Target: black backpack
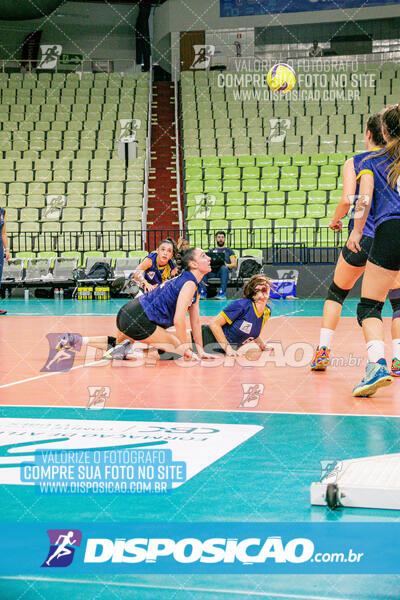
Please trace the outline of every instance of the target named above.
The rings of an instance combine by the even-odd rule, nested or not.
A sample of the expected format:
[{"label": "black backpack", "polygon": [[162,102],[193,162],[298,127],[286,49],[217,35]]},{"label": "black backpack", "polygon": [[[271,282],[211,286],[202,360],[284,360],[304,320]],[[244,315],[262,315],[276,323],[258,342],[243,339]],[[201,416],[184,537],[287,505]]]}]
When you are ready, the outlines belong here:
[{"label": "black backpack", "polygon": [[112,277],[112,270],[109,264],[102,262],[96,262],[91,268],[87,274],[85,279],[89,279],[97,281],[106,281]]},{"label": "black backpack", "polygon": [[248,279],[257,274],[261,273],[262,266],[255,260],[251,258],[248,258],[241,263],[239,271],[238,277],[244,279]]},{"label": "black backpack", "polygon": [[206,253],[211,259],[211,265],[210,265],[212,270],[217,270],[222,266],[225,264],[225,252],[209,251]]}]

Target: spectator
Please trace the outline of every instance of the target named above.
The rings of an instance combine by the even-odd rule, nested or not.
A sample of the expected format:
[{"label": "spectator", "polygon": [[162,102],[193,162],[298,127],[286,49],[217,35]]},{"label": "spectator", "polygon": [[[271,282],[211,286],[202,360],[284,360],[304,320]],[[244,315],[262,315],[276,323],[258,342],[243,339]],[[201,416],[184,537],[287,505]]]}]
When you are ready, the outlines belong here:
[{"label": "spectator", "polygon": [[182,237],[179,237],[178,241],[177,242],[177,254],[176,261],[178,272],[179,275],[182,270],[182,257],[185,252],[189,249],[190,245],[189,241]]},{"label": "spectator", "polygon": [[216,299],[226,300],[226,290],[229,277],[229,271],[237,267],[237,260],[233,250],[225,246],[226,235],[224,231],[218,231],[215,236],[216,246],[208,251],[207,253],[211,258],[211,272],[205,275],[200,285],[200,298],[205,299],[207,296],[206,288],[208,277],[217,277],[221,279],[220,289]]},{"label": "spectator", "polygon": [[310,49],[309,52],[309,56],[312,57],[320,57],[323,55],[323,51],[322,48],[319,47],[318,42],[319,41],[313,41],[313,45]]}]

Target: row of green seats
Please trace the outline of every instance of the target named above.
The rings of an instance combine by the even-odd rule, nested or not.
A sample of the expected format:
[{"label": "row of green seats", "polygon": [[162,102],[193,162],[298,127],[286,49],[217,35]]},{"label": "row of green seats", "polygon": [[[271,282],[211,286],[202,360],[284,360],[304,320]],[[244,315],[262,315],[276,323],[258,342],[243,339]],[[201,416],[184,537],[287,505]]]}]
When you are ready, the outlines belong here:
[{"label": "row of green seats", "polygon": [[207,194],[203,194],[191,193],[186,195],[186,206],[205,206],[209,208],[213,206],[255,204],[253,205],[276,204],[302,204],[337,203],[341,197],[342,193],[340,188],[335,190],[323,190],[305,191],[301,190],[283,191],[270,191],[266,192],[260,191],[254,191],[245,193],[236,191],[224,193],[218,192]]},{"label": "row of green seats", "polygon": [[83,266],[85,265],[88,258],[112,258],[111,266],[115,267],[115,258],[145,258],[147,254],[147,251],[137,250],[133,250],[128,252],[115,250],[113,251],[109,251],[105,253],[98,251],[77,252],[69,251],[57,253],[58,252],[52,251],[26,252],[16,252],[12,257],[26,260],[24,266],[26,267],[27,258],[52,259],[51,265],[53,267],[54,259],[58,257],[63,258],[74,258],[78,259],[78,265]]},{"label": "row of green seats", "polygon": [[334,153],[330,154],[324,153],[314,153],[310,155],[306,154],[297,154],[291,155],[283,154],[250,156],[252,155],[240,156],[217,156],[185,157],[185,167],[219,167],[223,168],[228,167],[247,167],[256,166],[260,167],[275,166],[305,166],[310,164],[320,166],[328,164],[342,165],[348,157],[345,153]]},{"label": "row of green seats", "polygon": [[54,222],[56,221],[36,222],[21,222],[11,221],[7,223],[7,229],[8,233],[34,233],[38,234],[45,233],[68,233],[77,234],[85,232],[91,232],[100,234],[107,232],[117,234],[125,233],[131,231],[141,231],[142,227],[142,222],[138,220],[135,221],[131,220],[122,222],[118,221],[110,221],[102,223],[95,221],[85,221],[87,222],[72,221]]},{"label": "row of green seats", "polygon": [[276,219],[285,217],[293,219],[301,219],[305,217],[317,218],[330,217],[334,215],[337,205],[336,204],[315,204],[299,205],[295,204],[281,205],[275,205],[273,204],[264,206],[260,205],[232,206],[219,206],[208,208],[188,207],[186,220],[189,222],[200,220],[231,219],[240,219],[245,218],[249,219],[268,218]]},{"label": "row of green seats", "polygon": [[7,219],[10,221],[45,221],[50,219],[69,221],[83,221],[134,220],[142,218],[142,206],[132,206],[123,208],[119,207],[107,207],[103,208],[93,207],[87,207],[81,208],[67,206],[66,207],[53,209],[54,215],[50,214],[48,207],[42,208],[13,208],[9,207],[7,210]]},{"label": "row of green seats", "polygon": [[279,178],[288,177],[295,178],[307,176],[314,177],[325,176],[338,177],[340,174],[340,165],[330,164],[320,166],[314,165],[298,166],[294,165],[281,167],[277,166],[272,166],[260,167],[256,166],[246,167],[226,167],[222,168],[218,167],[187,167],[185,170],[185,180],[228,179],[257,179],[266,177],[275,178]]},{"label": "row of green seats", "polygon": [[287,191],[304,190],[302,191],[323,190],[334,190],[342,186],[342,182],[334,177],[322,176],[318,178],[314,177],[291,178],[275,179],[268,177],[264,179],[253,179],[211,180],[200,181],[196,180],[190,180],[186,182],[185,189],[186,193],[206,193],[238,191],[246,192],[259,191],[275,191],[273,190]]},{"label": "row of green seats", "polygon": [[76,181],[54,182],[50,178],[46,183],[45,181],[28,183],[24,182],[12,182],[8,184],[8,190],[5,183],[0,183],[0,194],[56,194],[63,194],[74,193],[78,194],[91,193],[95,194],[102,193],[116,193],[121,194],[128,193],[142,193],[143,189],[143,182],[138,180],[133,180],[124,182],[120,181],[91,182],[84,178],[82,181]]},{"label": "row of green seats", "polygon": [[[104,190],[100,193],[90,193],[79,192],[65,193],[65,198],[66,206],[79,208],[88,207],[96,207],[100,208],[107,207],[124,207],[137,206],[142,207],[143,203],[143,198],[141,193],[129,193],[125,194],[117,193],[111,193],[105,194]],[[4,208],[44,208],[55,201],[51,198],[46,197],[46,193],[38,194],[0,194],[0,206]]]}]

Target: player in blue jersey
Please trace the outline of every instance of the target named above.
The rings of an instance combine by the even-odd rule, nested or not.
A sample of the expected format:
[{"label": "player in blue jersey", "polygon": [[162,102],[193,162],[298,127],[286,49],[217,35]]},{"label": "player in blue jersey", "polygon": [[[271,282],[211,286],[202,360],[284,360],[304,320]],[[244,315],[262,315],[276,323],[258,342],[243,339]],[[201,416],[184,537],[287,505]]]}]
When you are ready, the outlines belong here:
[{"label": "player in blue jersey", "polygon": [[[120,310],[117,316],[117,327],[121,336],[127,339],[105,354],[104,358],[112,358],[120,353],[122,347],[133,341],[140,341],[148,345],[164,351],[172,352],[187,359],[210,358],[203,350],[202,336],[199,313],[199,299],[198,286],[204,275],[210,271],[210,259],[201,248],[189,248],[182,257],[182,273],[177,277],[160,285],[151,291],[126,303]],[[188,311],[194,341],[197,349],[197,355],[193,352],[187,338],[185,318]],[[175,325],[175,333],[166,330]]]},{"label": "player in blue jersey", "polygon": [[172,240],[162,240],[156,251],[149,254],[138,266],[132,275],[135,280],[139,282],[140,287],[145,291],[151,291],[156,286],[173,277],[177,274],[177,269],[173,260],[174,250],[174,246]]},{"label": "player in blue jersey", "polygon": [[[354,387],[353,396],[371,396],[381,387],[389,385],[392,381],[384,356],[384,330],[381,315],[382,308],[389,290],[397,287],[400,264],[400,105],[393,105],[382,111],[382,131],[387,144],[383,150],[364,159],[360,173],[360,197],[356,206],[356,217],[354,221],[354,228],[347,242],[347,247],[354,252],[361,252],[361,241],[365,224],[372,206],[374,216],[375,236],[366,266],[362,286],[361,298],[357,308],[358,322],[362,327],[367,346],[368,360],[365,377]],[[391,301],[395,312],[394,317],[400,317],[400,299]]]},{"label": "player in blue jersey", "polygon": [[202,325],[202,333],[203,345],[207,352],[218,352],[223,351],[230,356],[236,355],[238,349],[246,343],[254,341],[262,351],[269,349],[260,337],[263,326],[270,317],[271,311],[267,303],[270,294],[271,280],[263,274],[252,276],[243,288],[243,298],[232,301],[214,318],[209,325]]},{"label": "player in blue jersey", "polygon": [[[357,253],[352,252],[345,246],[342,250],[335,269],[333,281],[330,286],[324,306],[322,324],[319,344],[315,352],[311,365],[311,371],[325,371],[328,365],[332,339],[340,318],[344,300],[364,271],[373,240],[374,232],[373,214],[371,214],[365,224],[362,237],[360,243],[361,251]],[[367,151],[348,159],[345,163],[343,169],[343,185],[342,196],[329,226],[332,230],[337,231],[342,228],[342,219],[349,211],[352,203],[358,192],[357,178],[362,168],[363,159],[371,154],[375,153],[385,146],[385,141],[382,134],[381,114],[375,114],[368,119],[364,135],[364,139]],[[349,234],[354,229],[354,203],[352,213],[349,223]]]}]

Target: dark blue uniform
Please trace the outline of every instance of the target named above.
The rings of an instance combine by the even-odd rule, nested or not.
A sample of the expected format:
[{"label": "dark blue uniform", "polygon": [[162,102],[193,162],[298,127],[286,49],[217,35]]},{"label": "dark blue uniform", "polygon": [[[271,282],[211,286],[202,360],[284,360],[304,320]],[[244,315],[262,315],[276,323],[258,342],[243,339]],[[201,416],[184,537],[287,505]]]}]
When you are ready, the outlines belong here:
[{"label": "dark blue uniform", "polygon": [[369,173],[374,177],[374,189],[371,209],[373,210],[374,217],[375,235],[369,258],[370,262],[386,269],[396,271],[400,270],[400,177],[396,183],[394,190],[389,182],[389,173],[393,165],[393,159],[386,153],[379,155],[372,155],[366,158],[362,164],[360,174]]},{"label": "dark blue uniform", "polygon": [[225,336],[230,344],[237,349],[247,341],[258,338],[266,321],[268,320],[271,314],[271,309],[266,305],[264,312],[259,315],[255,303],[250,299],[245,298],[232,301],[221,313],[227,322],[222,328]]},{"label": "dark blue uniform", "polygon": [[146,281],[153,285],[162,283],[170,278],[172,272],[176,267],[175,263],[170,259],[166,265],[162,266],[158,265],[157,258],[157,252],[152,252],[145,258],[149,258],[152,262],[152,266],[144,272],[144,277]]},{"label": "dark blue uniform", "polygon": [[[361,251],[355,253],[348,249],[345,245],[342,250],[342,255],[346,262],[352,266],[359,267],[364,267],[368,259],[370,251],[372,246],[375,233],[374,218],[373,210],[371,210],[363,229],[363,235],[360,242]],[[355,195],[358,196],[359,192],[359,179],[363,169],[364,159],[374,153],[380,151],[380,149],[373,149],[375,150],[368,151],[358,154],[353,157],[353,164],[357,179]],[[351,209],[351,215],[348,226],[349,233],[351,233],[354,228],[354,219],[356,199]]]},{"label": "dark blue uniform", "polygon": [[193,274],[189,271],[183,271],[179,276],[170,280],[165,282],[151,291],[125,304],[120,310],[117,316],[117,326],[120,331],[134,340],[144,340],[150,337],[155,331],[158,326],[166,329],[173,326],[177,302],[182,287],[189,281],[195,282],[196,290],[187,309],[197,301],[198,293],[197,289],[199,284]]}]

